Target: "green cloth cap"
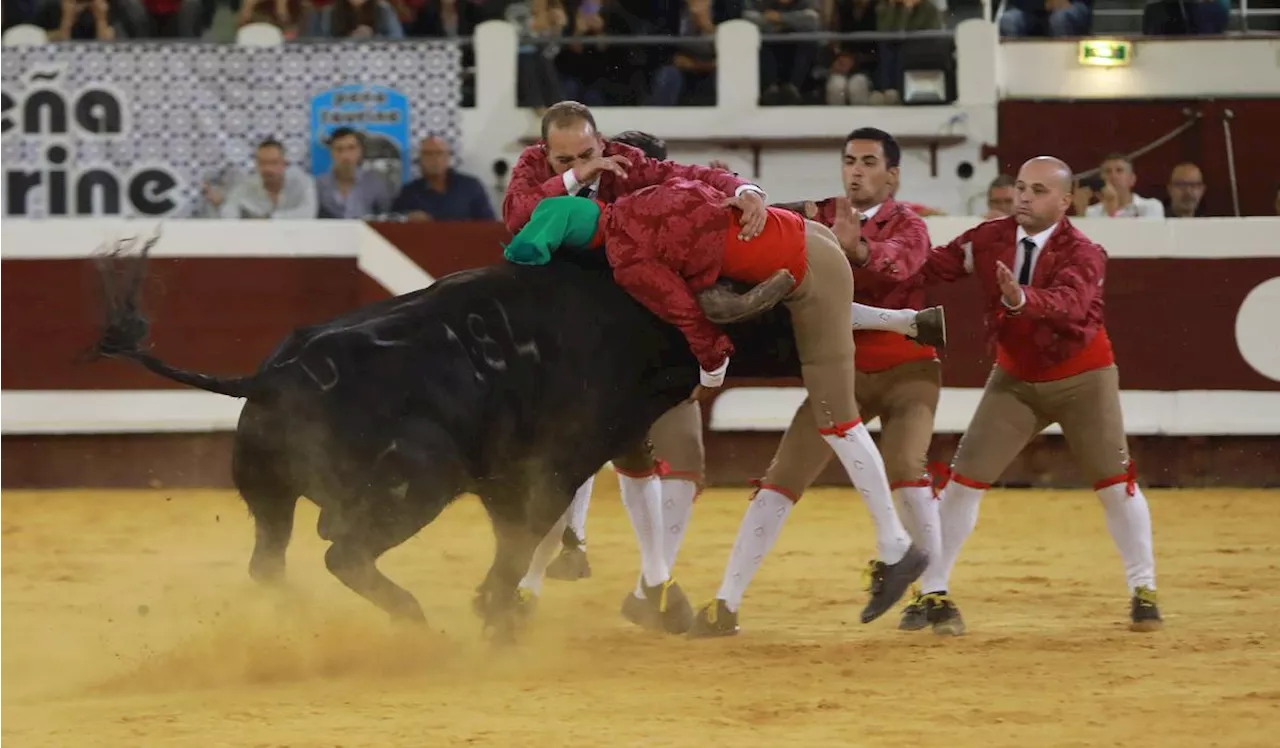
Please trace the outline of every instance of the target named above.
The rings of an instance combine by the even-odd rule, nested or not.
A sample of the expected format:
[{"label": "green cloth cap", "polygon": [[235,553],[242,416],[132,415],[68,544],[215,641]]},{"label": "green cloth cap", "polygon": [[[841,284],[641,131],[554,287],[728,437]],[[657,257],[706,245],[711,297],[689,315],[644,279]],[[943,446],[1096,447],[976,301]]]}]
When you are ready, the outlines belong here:
[{"label": "green cloth cap", "polygon": [[543,265],[549,262],[552,253],[563,246],[578,248],[590,247],[602,214],[600,206],[594,199],[572,196],[545,198],[538,203],[529,221],[513,238],[509,244],[504,245],[504,257],[512,263],[526,265]]}]

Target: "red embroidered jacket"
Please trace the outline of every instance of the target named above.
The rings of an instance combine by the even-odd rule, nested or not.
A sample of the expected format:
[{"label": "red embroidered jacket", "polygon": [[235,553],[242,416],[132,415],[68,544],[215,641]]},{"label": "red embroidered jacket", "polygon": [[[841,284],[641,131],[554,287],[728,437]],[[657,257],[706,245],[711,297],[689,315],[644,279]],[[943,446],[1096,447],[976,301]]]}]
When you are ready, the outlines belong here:
[{"label": "red embroidered jacket", "polygon": [[[884,202],[874,216],[862,226],[862,235],[870,250],[867,265],[860,267],[854,266],[855,301],[868,305],[896,309],[901,308],[922,309],[925,301],[924,280],[918,273],[930,254],[931,242],[925,222],[905,204],[889,198]],[[864,372],[878,372],[910,361],[931,359],[937,356],[932,347],[922,346],[899,334],[885,331],[864,330],[855,332],[856,368]],[[817,220],[830,228],[835,220],[835,197],[817,203]]]},{"label": "red embroidered jacket", "polygon": [[1064,216],[1038,254],[1029,286],[1024,286],[1025,304],[1015,313],[1004,306],[996,277],[996,261],[1001,261],[1012,270],[1015,266],[1017,225],[1013,216],[985,221],[944,246],[932,249],[922,271],[926,284],[955,281],[971,274],[976,275],[987,306],[985,320],[988,334],[995,346],[998,364],[1012,375],[1026,381],[1053,381],[1114,363],[1111,347],[1105,331],[1103,289],[1107,256],[1103,248],[1083,235]]},{"label": "red embroidered jacket", "polygon": [[[597,200],[608,203],[642,188],[656,185],[673,178],[704,182],[728,197],[733,197],[739,187],[752,184],[727,171],[696,165],[686,165],[647,158],[641,150],[625,144],[607,141],[603,150],[604,155],[622,155],[632,163],[623,179],[608,172],[601,175]],[[503,220],[513,235],[526,224],[539,201],[547,197],[564,196],[566,192],[563,176],[554,174],[546,153],[545,144],[539,143],[525,148],[511,173],[502,204]]]}]

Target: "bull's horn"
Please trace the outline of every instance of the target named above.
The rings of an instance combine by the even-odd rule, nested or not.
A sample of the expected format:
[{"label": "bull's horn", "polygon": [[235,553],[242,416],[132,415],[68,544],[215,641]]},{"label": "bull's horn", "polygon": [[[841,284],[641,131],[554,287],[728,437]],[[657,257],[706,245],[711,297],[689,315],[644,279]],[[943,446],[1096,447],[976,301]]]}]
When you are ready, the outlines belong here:
[{"label": "bull's horn", "polygon": [[795,285],[794,277],[788,270],[780,269],[772,274],[769,278],[742,294],[735,293],[732,289],[724,285],[718,284],[699,293],[698,298],[699,304],[709,320],[718,324],[728,324],[750,319],[771,309],[791,292]]}]

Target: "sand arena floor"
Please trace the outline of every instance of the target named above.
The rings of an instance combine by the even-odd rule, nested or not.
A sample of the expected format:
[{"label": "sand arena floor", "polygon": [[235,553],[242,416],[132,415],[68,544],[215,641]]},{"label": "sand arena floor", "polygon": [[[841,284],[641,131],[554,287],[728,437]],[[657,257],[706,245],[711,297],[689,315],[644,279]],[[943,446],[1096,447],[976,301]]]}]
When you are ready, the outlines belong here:
[{"label": "sand arena floor", "polygon": [[[896,631],[896,612],[868,626],[858,625],[860,563],[872,550],[866,514],[845,491],[814,491],[799,507],[748,596],[739,638],[705,641],[664,638],[631,628],[616,613],[638,558],[611,476],[602,474],[588,524],[595,577],[574,583],[549,582],[539,615],[523,646],[496,654],[482,639],[468,602],[489,561],[493,538],[476,501],[464,498],[415,539],[386,555],[381,567],[419,596],[432,622],[428,632],[397,627],[326,574],[312,505],[301,503],[289,560],[293,593],[281,599],[257,590],[245,573],[253,533],[243,505],[228,491],[6,492],[3,497],[3,741],[6,746],[378,747],[397,746],[949,746],[1274,746],[1280,744],[1280,520],[1280,491],[1152,491],[1165,631],[1151,636],[1126,631],[1127,593],[1096,499],[1087,492],[997,491],[990,495],[954,582],[971,634],[955,640]],[[703,495],[677,575],[697,603],[713,595],[744,505],[744,491],[718,490]]]}]

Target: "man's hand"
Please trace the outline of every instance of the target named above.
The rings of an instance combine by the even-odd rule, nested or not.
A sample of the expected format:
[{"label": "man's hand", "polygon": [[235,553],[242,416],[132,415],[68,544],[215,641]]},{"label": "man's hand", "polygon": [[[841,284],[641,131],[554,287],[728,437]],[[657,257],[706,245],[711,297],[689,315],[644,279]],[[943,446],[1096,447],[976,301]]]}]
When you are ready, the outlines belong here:
[{"label": "man's hand", "polygon": [[414,222],[424,222],[433,220],[431,216],[427,212],[419,210],[415,210],[407,213],[405,217],[407,221]]},{"label": "man's hand", "polygon": [[835,201],[835,216],[832,229],[840,243],[841,248],[854,263],[860,266],[866,263],[869,257],[869,250],[861,237],[861,217],[853,208],[847,197],[837,197]]},{"label": "man's hand", "polygon": [[733,173],[733,170],[727,162],[717,159],[712,159],[708,161],[708,168],[719,169]]},{"label": "man's hand", "polygon": [[1115,189],[1112,185],[1108,183],[1102,189],[1099,195],[1100,201],[1102,203],[1105,213],[1109,216],[1120,208],[1119,198]]},{"label": "man's hand", "polygon": [[574,179],[581,185],[587,185],[593,182],[600,175],[605,172],[610,172],[621,178],[626,178],[626,168],[632,165],[630,160],[619,154],[605,157],[598,157],[573,168]]},{"label": "man's hand", "polygon": [[1003,301],[1007,307],[1014,309],[1020,308],[1024,300],[1024,291],[1010,269],[1002,261],[997,261],[996,266],[998,284],[1001,291]]},{"label": "man's hand", "polygon": [[749,241],[762,233],[767,217],[767,209],[759,193],[753,190],[745,190],[739,195],[724,202],[723,207],[739,209],[742,213],[740,222],[741,228],[739,239],[745,241]]}]

